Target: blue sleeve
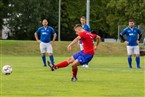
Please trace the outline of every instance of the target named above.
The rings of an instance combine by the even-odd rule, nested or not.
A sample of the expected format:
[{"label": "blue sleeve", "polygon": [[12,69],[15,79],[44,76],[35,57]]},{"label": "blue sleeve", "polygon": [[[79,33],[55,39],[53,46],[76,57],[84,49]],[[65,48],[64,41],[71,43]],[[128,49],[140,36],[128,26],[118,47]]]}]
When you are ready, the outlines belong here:
[{"label": "blue sleeve", "polygon": [[40,34],[40,32],[41,28],[39,28],[36,32],[36,34]]},{"label": "blue sleeve", "polygon": [[139,29],[137,30],[139,35],[143,34],[142,33]]},{"label": "blue sleeve", "polygon": [[52,35],[56,34],[55,30],[51,27],[51,31]]},{"label": "blue sleeve", "polygon": [[91,30],[89,26],[87,25],[85,25],[83,29],[89,32],[91,32]]},{"label": "blue sleeve", "polygon": [[125,29],[119,34],[123,36],[125,33],[126,35],[126,29]]}]

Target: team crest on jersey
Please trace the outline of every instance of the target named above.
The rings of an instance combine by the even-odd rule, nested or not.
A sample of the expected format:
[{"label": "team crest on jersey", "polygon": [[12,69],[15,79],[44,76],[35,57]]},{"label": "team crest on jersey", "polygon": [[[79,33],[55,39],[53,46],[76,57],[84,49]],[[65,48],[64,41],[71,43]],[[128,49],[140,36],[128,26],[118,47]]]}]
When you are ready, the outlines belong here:
[{"label": "team crest on jersey", "polygon": [[137,32],[135,29],[134,32]]},{"label": "team crest on jersey", "polygon": [[131,30],[128,30],[128,32],[131,32]]},{"label": "team crest on jersey", "polygon": [[48,33],[50,30],[47,30]]}]

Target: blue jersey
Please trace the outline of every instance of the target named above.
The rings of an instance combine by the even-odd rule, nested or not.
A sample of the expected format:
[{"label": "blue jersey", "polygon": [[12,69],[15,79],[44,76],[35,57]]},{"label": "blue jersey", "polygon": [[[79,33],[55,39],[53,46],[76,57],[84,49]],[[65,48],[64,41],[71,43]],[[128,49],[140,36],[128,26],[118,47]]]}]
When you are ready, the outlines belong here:
[{"label": "blue jersey", "polygon": [[45,26],[41,27],[35,32],[39,35],[40,35],[40,41],[46,43],[50,42],[51,40],[51,36],[55,34],[56,34],[56,33],[53,28],[49,26],[46,28],[43,27]]},{"label": "blue jersey", "polygon": [[91,32],[91,31],[90,27],[86,24],[82,26],[84,30],[89,31],[87,32]]},{"label": "blue jersey", "polygon": [[129,42],[128,46],[137,46],[138,45],[137,41],[138,37],[138,33],[139,35],[143,33],[136,27],[132,28],[132,29],[129,27],[125,28],[120,34],[121,35],[126,35],[126,42],[127,40]]},{"label": "blue jersey", "polygon": [[[86,32],[91,32],[91,31],[90,27],[86,24],[82,26],[84,30],[88,31]],[[80,44],[82,44],[82,42],[80,40]]]}]

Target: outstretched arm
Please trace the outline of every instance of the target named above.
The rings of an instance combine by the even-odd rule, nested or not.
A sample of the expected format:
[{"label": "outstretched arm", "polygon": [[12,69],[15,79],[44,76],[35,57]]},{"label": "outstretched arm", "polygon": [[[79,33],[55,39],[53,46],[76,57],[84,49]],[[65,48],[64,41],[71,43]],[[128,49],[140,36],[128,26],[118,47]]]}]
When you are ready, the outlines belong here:
[{"label": "outstretched arm", "polygon": [[76,37],[68,46],[67,49],[70,51],[73,45],[77,42],[78,42],[78,41],[80,38],[80,36]]}]

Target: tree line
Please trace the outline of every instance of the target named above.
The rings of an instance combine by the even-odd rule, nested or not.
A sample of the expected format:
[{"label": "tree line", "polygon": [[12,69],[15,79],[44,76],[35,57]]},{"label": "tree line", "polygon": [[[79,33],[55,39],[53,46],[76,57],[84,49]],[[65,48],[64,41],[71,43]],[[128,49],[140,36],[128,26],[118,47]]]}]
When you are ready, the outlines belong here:
[{"label": "tree line", "polygon": [[[13,36],[9,36],[9,39],[19,39],[23,40],[24,39],[29,40],[34,39],[34,32],[42,25],[41,22],[44,18],[48,19],[49,25],[53,27],[57,33],[58,31],[58,12],[59,0],[0,0],[0,29],[2,29],[2,25],[8,25],[11,31],[12,35]],[[128,25],[128,21],[129,19],[133,19],[136,23],[136,25],[143,25],[145,22],[145,0],[90,0],[90,26],[92,30],[97,32],[101,37],[108,37],[117,38],[117,29],[118,25]],[[73,26],[76,24],[80,23],[80,17],[86,15],[86,0],[61,0],[61,40],[71,40],[76,36],[73,30]],[[3,23],[3,19],[7,19],[7,23]]]}]

